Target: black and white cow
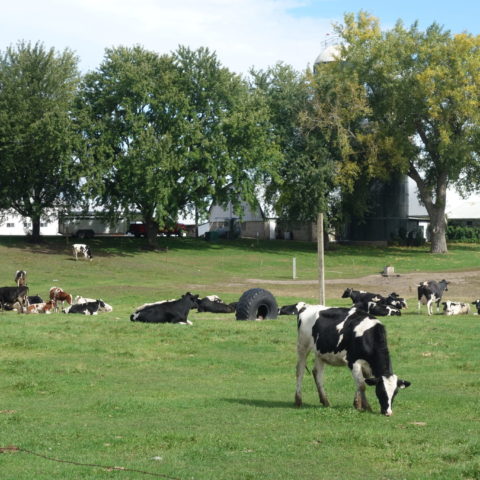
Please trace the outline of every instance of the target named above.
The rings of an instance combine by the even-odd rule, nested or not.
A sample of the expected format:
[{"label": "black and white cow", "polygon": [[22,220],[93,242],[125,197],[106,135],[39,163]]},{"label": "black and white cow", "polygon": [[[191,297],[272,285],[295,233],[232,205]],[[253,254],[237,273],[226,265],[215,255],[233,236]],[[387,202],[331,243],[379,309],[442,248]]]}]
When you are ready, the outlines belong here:
[{"label": "black and white cow", "polygon": [[197,309],[198,312],[223,313],[235,313],[236,309],[234,304],[227,304],[222,301],[219,297],[215,296],[207,296],[197,301],[198,306]]},{"label": "black and white cow", "polygon": [[283,306],[278,309],[278,315],[298,315],[297,304],[293,304],[291,305],[287,305]]},{"label": "black and white cow", "polygon": [[99,299],[92,302],[74,304],[63,310],[64,313],[71,314],[96,315],[100,312],[112,312],[112,307],[104,302],[103,300]]},{"label": "black and white cow", "polygon": [[447,301],[442,303],[443,307],[443,313],[448,316],[455,315],[470,314],[470,306],[468,303],[460,302]]},{"label": "black and white cow", "polygon": [[420,313],[421,304],[427,305],[427,309],[428,315],[432,315],[433,311],[432,303],[436,303],[437,307],[437,313],[439,310],[439,305],[441,301],[444,291],[448,291],[447,285],[450,283],[444,279],[439,282],[433,281],[427,281],[423,282],[417,286],[418,296],[418,310]]},{"label": "black and white cow", "polygon": [[347,288],[343,293],[341,298],[351,298],[352,302],[357,308],[361,308],[366,312],[368,312],[369,303],[376,303],[380,302],[384,300],[383,296],[379,294],[362,291],[355,290],[351,288]]},{"label": "black and white cow", "polygon": [[392,306],[381,303],[369,302],[368,307],[367,313],[368,313],[374,316],[401,316],[401,310]]},{"label": "black and white cow", "polygon": [[0,309],[4,310],[6,306],[7,307],[11,307],[18,302],[20,306],[20,310],[17,310],[19,313],[24,311],[28,304],[28,292],[29,290],[27,286],[23,286],[15,287],[5,286],[7,287],[0,287]]},{"label": "black and white cow", "polygon": [[25,286],[27,282],[26,281],[27,272],[23,270],[17,270],[15,276],[14,281],[18,287],[23,286]]},{"label": "black and white cow", "polygon": [[358,308],[333,308],[320,305],[310,305],[299,303],[297,352],[296,382],[295,405],[302,406],[302,384],[307,356],[312,350],[316,353],[313,374],[321,403],[325,406],[330,406],[323,384],[324,368],[326,364],[334,366],[349,366],[357,388],[354,399],[354,407],[360,410],[372,410],[365,395],[366,385],[376,385],[376,395],[380,404],[381,413],[387,416],[391,416],[393,400],[399,389],[408,387],[410,382],[399,379],[393,372],[388,349],[385,328],[381,322]]},{"label": "black and white cow", "polygon": [[76,261],[78,259],[78,255],[83,255],[85,259],[87,259],[92,260],[93,256],[91,252],[91,250],[89,246],[85,244],[74,244],[72,245],[73,253]]},{"label": "black and white cow", "polygon": [[138,309],[130,316],[130,320],[149,323],[169,323],[192,324],[188,319],[188,315],[191,309],[197,307],[198,303],[198,295],[194,295],[187,291],[179,300],[161,302]]},{"label": "black and white cow", "polygon": [[477,314],[480,314],[480,299],[478,299],[474,301],[473,300],[472,305],[476,305],[475,306],[477,310]]},{"label": "black and white cow", "polygon": [[44,303],[44,300],[38,294],[36,295],[28,296],[28,302],[29,304]]}]

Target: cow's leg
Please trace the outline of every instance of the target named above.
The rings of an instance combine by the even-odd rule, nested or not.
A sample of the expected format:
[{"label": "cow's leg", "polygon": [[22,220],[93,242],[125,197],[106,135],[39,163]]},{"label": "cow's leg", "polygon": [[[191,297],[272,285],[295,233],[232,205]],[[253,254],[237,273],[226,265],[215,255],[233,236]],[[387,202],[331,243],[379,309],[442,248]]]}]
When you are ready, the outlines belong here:
[{"label": "cow's leg", "polygon": [[331,405],[327,397],[323,384],[323,378],[325,363],[316,356],[312,374],[316,385],[319,396],[320,402],[327,407]]},{"label": "cow's leg", "polygon": [[358,361],[353,364],[351,371],[353,378],[357,387],[355,395],[353,404],[355,408],[361,411],[366,410],[371,412],[371,408],[365,395],[366,385],[363,373],[362,372],[362,364]]},{"label": "cow's leg", "polygon": [[432,304],[433,298],[429,298],[427,302],[427,309],[428,315],[432,315],[433,311]]},{"label": "cow's leg", "polygon": [[304,373],[306,365],[306,361],[308,354],[308,349],[301,346],[297,346],[297,355],[296,378],[295,404],[298,408],[302,406],[302,385]]}]

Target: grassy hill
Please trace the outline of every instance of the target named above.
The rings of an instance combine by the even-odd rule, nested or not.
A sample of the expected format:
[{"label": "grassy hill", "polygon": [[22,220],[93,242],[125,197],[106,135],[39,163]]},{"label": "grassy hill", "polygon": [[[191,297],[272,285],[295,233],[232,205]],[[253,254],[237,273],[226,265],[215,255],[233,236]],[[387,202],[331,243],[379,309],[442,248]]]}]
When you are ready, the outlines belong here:
[{"label": "grassy hill", "polygon": [[[238,322],[233,315],[190,314],[194,326],[137,324],[127,320],[135,307],[145,302],[176,297],[188,290],[204,295],[214,293],[231,302],[246,289],[256,286],[245,279],[290,280],[292,256],[296,258],[299,280],[313,280],[317,276],[314,245],[285,242],[258,242],[210,243],[188,239],[161,239],[168,252],[145,252],[141,240],[125,238],[91,240],[94,261],[74,261],[64,238],[56,238],[36,247],[19,238],[0,238],[0,284],[11,286],[16,269],[26,269],[31,292],[46,296],[50,287],[57,284],[71,293],[104,299],[114,307],[114,312],[93,317],[66,315],[20,315],[0,312],[0,447],[15,446],[23,449],[0,452],[0,478],[22,480],[141,478],[210,479],[469,479],[480,478],[479,404],[480,326],[479,316],[450,317],[418,315],[412,308],[400,317],[384,318],[395,373],[413,384],[397,395],[392,418],[382,417],[372,389],[366,393],[375,412],[362,414],[353,409],[354,383],[347,368],[327,368],[325,386],[333,407],[320,407],[312,378],[304,379],[304,408],[294,408],[296,324],[293,316],[265,322]],[[457,271],[478,267],[479,247],[455,246],[447,256],[433,257],[420,249],[340,247],[327,254],[327,278],[345,278],[377,273],[385,263],[401,265],[402,271]],[[281,304],[314,295],[314,288],[304,284],[268,284]]]}]

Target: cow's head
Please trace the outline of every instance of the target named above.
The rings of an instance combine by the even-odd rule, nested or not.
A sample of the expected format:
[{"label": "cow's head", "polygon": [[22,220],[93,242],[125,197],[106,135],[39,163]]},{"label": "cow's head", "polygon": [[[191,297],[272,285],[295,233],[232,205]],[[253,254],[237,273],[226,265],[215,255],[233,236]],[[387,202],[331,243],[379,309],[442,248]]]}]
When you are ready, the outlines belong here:
[{"label": "cow's head", "polygon": [[341,297],[342,298],[349,298],[353,290],[352,288],[347,288],[343,293]]},{"label": "cow's head", "polygon": [[394,374],[387,377],[383,376],[378,378],[368,378],[364,380],[368,385],[376,387],[376,395],[379,401],[381,409],[381,413],[387,416],[391,416],[392,412],[393,400],[400,389],[404,389],[411,385],[411,383],[400,379]]}]

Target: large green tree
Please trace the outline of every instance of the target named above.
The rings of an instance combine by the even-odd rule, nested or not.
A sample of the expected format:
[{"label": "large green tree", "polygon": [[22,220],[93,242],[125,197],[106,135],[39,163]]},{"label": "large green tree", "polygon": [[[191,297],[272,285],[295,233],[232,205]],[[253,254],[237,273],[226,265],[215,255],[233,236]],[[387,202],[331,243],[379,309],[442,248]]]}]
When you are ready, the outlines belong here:
[{"label": "large green tree", "polygon": [[286,221],[317,222],[319,213],[329,213],[333,211],[331,204],[334,190],[335,152],[330,149],[323,131],[315,125],[303,121],[304,117],[311,118],[311,81],[306,73],[297,72],[289,65],[279,63],[273,67],[263,71],[251,71],[252,84],[263,95],[268,106],[273,130],[282,155],[278,168],[278,178],[271,182],[267,190],[269,200],[274,206],[279,219]]},{"label": "large green tree", "polygon": [[382,31],[378,20],[362,11],[356,15],[346,14],[344,24],[335,27],[341,46],[337,60],[318,66],[314,102],[315,115],[311,118],[332,138],[340,153],[339,178],[351,185],[360,174],[386,178],[392,174],[407,174],[416,182],[420,199],[430,215],[431,231],[431,250],[434,254],[447,252],[445,207],[448,186],[464,191],[478,188],[480,115],[480,37],[465,33],[454,35],[435,24],[420,32],[416,23],[407,29],[399,21],[392,30]]},{"label": "large green tree", "polygon": [[150,246],[154,247],[158,228],[176,217],[180,211],[195,207],[202,208],[215,197],[219,202],[242,197],[253,198],[255,184],[268,169],[270,154],[275,151],[267,129],[268,116],[242,79],[221,66],[215,56],[206,49],[192,50],[181,47],[174,54],[160,56],[141,47],[128,48],[120,47],[107,50],[104,61],[98,70],[87,75],[79,99],[79,117],[87,144],[81,162],[89,166],[92,172],[87,185],[90,194],[113,214],[132,211],[139,211],[147,227],[147,236]]},{"label": "large green tree", "polygon": [[0,202],[2,207],[12,209],[22,216],[31,218],[32,224],[32,239],[37,242],[40,238],[40,220],[74,201],[78,192],[79,172],[73,155],[77,138],[72,122],[71,113],[79,78],[76,57],[69,49],[59,53],[53,49],[47,49],[40,43],[33,44],[21,42],[14,46],[10,46],[0,56],[0,163]]}]

